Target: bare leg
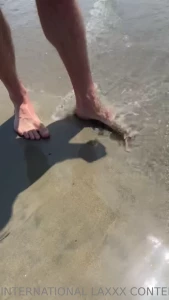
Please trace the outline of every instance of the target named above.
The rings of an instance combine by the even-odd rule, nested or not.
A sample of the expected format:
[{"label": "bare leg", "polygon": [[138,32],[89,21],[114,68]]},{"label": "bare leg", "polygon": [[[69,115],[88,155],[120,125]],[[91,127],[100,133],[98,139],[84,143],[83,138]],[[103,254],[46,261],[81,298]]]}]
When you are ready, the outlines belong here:
[{"label": "bare leg", "polygon": [[76,96],[76,114],[83,119],[96,119],[104,123],[110,127],[112,123],[113,113],[107,109],[102,105],[97,97],[91,74],[88,57],[87,50],[84,26],[82,19],[76,0],[36,0],[39,15],[44,32],[47,38],[54,46],[58,51],[68,71]]},{"label": "bare leg", "polygon": [[44,126],[39,119],[35,113],[28,96],[26,90],[19,80],[16,72],[15,59],[14,49],[13,47],[10,29],[0,9],[0,79],[6,87],[9,93],[10,98],[14,105],[15,111],[14,129],[18,133],[28,139],[40,139],[40,137],[45,138],[49,136],[48,130]]}]

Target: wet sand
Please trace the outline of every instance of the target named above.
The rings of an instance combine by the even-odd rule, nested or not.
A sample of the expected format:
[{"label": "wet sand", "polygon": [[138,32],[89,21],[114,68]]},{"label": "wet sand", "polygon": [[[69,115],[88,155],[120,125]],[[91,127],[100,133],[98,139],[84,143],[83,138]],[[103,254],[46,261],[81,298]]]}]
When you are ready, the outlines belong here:
[{"label": "wet sand", "polygon": [[[47,289],[47,294],[42,294],[44,299],[60,298],[65,299],[118,299],[162,299],[168,291],[162,294],[162,288],[168,285],[169,242],[168,233],[169,199],[168,189],[169,169],[168,149],[169,145],[169,103],[169,68],[168,51],[169,47],[168,22],[169,5],[166,0],[157,1],[111,0],[81,2],[85,17],[92,70],[103,101],[115,106],[127,122],[141,133],[132,144],[132,153],[127,153],[114,135],[102,129],[95,128],[72,117],[65,117],[75,104],[68,77],[55,51],[43,37],[32,1],[20,9],[19,2],[7,1],[3,7],[13,28],[19,70],[28,88],[37,112],[49,127],[52,137],[49,141],[31,142],[16,137],[12,130],[12,106],[3,87],[0,87],[0,136],[1,140],[0,155],[0,238],[0,275],[1,287],[24,287],[19,298],[25,300],[26,287],[31,288],[32,295],[27,291],[27,299],[39,299],[33,288]],[[4,290],[0,289],[0,299],[7,299],[8,294],[2,295]],[[73,289],[73,294],[66,295],[68,287]],[[20,295],[16,294],[12,294],[11,298],[15,300]],[[153,289],[153,296],[145,289]],[[155,287],[160,287],[158,298]],[[49,287],[58,287],[50,293]],[[58,292],[59,287],[65,288]]]}]

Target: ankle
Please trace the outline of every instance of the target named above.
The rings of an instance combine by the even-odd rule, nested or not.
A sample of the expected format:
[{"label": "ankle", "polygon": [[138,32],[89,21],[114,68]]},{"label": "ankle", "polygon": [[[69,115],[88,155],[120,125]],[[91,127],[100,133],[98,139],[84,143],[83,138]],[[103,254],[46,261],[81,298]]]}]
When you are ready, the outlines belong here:
[{"label": "ankle", "polygon": [[92,107],[92,106],[95,107],[98,105],[99,101],[99,99],[97,93],[96,88],[93,83],[87,90],[88,91],[84,91],[80,93],[76,93],[76,105],[77,107],[81,107],[82,108],[87,106]]},{"label": "ankle", "polygon": [[22,106],[27,104],[28,102],[28,97],[27,92],[23,85],[21,83],[17,89],[11,89],[13,90],[8,89],[9,94],[10,98],[12,101],[16,109],[17,108],[18,108]]}]

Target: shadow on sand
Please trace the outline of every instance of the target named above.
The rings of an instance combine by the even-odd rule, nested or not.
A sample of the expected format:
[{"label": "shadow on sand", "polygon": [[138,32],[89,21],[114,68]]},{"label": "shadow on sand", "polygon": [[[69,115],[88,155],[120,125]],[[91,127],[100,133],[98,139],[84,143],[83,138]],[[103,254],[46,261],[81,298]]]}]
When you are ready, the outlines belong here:
[{"label": "shadow on sand", "polygon": [[[35,182],[49,169],[54,165],[65,160],[80,158],[90,163],[91,163],[107,155],[105,148],[99,141],[91,141],[87,143],[79,144],[81,143],[70,143],[70,140],[74,137],[85,127],[83,123],[77,120],[73,117],[66,117],[66,118],[53,123],[48,126],[51,134],[51,139],[44,141],[27,141],[21,138],[16,138],[15,134],[11,129],[13,126],[13,117],[0,126],[0,138],[1,142],[0,153],[0,233],[8,223],[12,215],[13,205],[18,194],[25,190]],[[4,237],[5,236],[0,236],[0,242]]]}]

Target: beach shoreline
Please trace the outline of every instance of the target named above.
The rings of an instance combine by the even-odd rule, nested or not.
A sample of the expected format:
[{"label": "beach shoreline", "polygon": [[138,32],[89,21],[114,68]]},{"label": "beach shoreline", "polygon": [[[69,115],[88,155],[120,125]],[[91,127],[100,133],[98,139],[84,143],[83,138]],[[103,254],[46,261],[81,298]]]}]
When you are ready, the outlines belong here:
[{"label": "beach shoreline", "polygon": [[[13,130],[13,109],[4,86],[0,85],[0,137],[1,141],[0,154],[0,237],[0,273],[1,287],[38,287],[42,289],[46,287],[79,287],[80,291],[93,290],[97,293],[97,299],[110,299],[109,294],[101,294],[100,287],[144,287],[167,286],[169,255],[168,220],[169,204],[168,199],[169,167],[168,150],[169,144],[168,137],[169,129],[168,116],[169,108],[168,99],[169,95],[168,56],[169,38],[166,31],[168,6],[166,1],[162,0],[163,6],[159,6],[159,2],[150,0],[148,6],[140,0],[139,11],[133,1],[95,0],[82,5],[86,25],[90,59],[94,77],[99,89],[102,100],[114,107],[128,125],[138,130],[139,134],[132,144],[132,153],[127,153],[116,137],[105,129],[92,128],[91,124],[78,120],[69,114],[74,106],[74,97],[68,76],[57,54],[43,37],[38,21],[34,21],[35,8],[31,2],[19,11],[19,4],[8,1],[4,8],[12,25],[19,71],[23,78],[37,112],[51,131],[51,139],[47,141],[27,141],[17,137]],[[77,294],[68,297],[79,300],[79,295],[85,299],[92,299],[96,297],[91,294]],[[15,24],[15,19],[19,14],[21,18]],[[22,39],[26,32],[28,41]],[[18,299],[18,295],[12,295],[13,300]],[[0,299],[6,299],[4,295],[0,293]],[[131,299],[131,295],[126,295],[124,299]],[[30,30],[35,26],[33,36]],[[25,299],[23,293],[19,299]],[[61,299],[68,299],[64,294]],[[144,299],[150,299],[146,294]],[[54,295],[49,296],[54,299]]]}]

